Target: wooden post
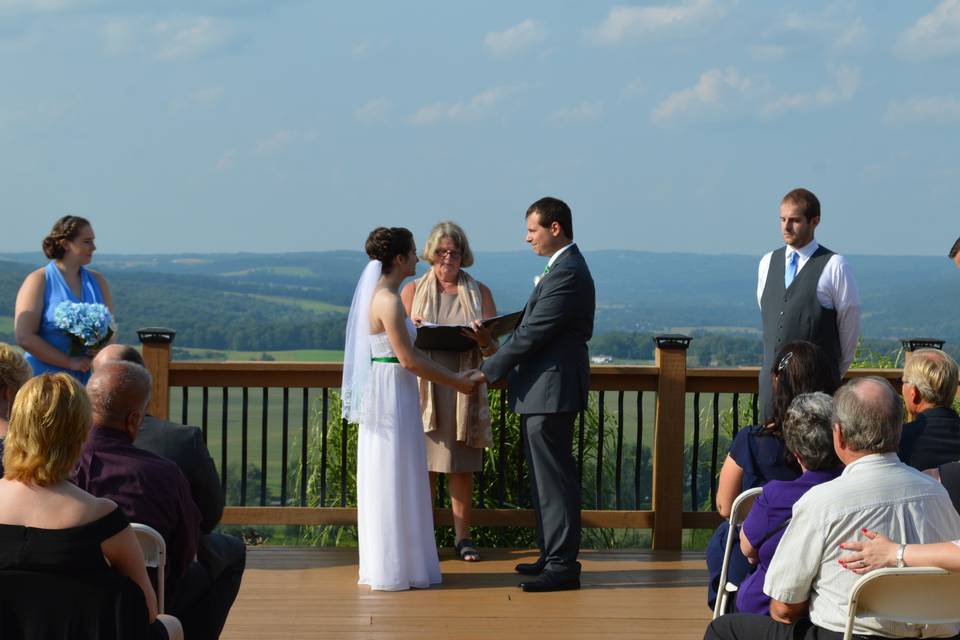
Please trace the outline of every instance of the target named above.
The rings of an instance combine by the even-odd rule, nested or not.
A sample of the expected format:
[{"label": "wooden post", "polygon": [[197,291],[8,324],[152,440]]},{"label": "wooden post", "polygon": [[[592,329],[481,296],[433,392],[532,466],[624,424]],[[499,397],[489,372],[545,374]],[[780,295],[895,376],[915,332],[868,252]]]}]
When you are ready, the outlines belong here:
[{"label": "wooden post", "polygon": [[164,420],[168,419],[169,401],[169,367],[171,359],[171,348],[176,332],[172,329],[154,327],[137,330],[138,336],[142,346],[142,355],[147,369],[150,373],[152,378],[152,391],[148,412],[155,417]]},{"label": "wooden post", "polygon": [[654,550],[681,550],[682,540],[683,488],[683,464],[686,380],[686,354],[691,338],[683,335],[671,334],[655,336],[656,350],[656,365],[659,369],[656,405],[653,453],[653,488],[652,505],[654,512],[654,522],[652,546]]}]

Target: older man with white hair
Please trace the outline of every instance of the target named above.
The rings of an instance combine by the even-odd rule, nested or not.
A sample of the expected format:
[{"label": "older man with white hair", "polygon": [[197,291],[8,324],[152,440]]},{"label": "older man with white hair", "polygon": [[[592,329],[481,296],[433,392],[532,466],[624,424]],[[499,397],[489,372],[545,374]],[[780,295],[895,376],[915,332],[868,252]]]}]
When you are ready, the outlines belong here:
[{"label": "older man with white hair", "polygon": [[[906,544],[920,544],[960,538],[960,519],[943,487],[931,478],[901,462],[896,453],[900,439],[902,408],[900,398],[888,382],[876,376],[854,379],[835,394],[833,418],[834,449],[846,468],[838,479],[811,488],[794,506],[793,516],[767,572],[763,591],[771,597],[770,616],[731,614],[713,621],[705,633],[706,639],[841,640],[845,628],[849,592],[859,576],[844,569],[846,559],[840,545],[865,528],[881,532]],[[876,617],[858,617],[853,630],[857,637],[916,637],[916,627]],[[924,627],[924,638],[953,638],[960,628],[953,624],[931,624]]]}]

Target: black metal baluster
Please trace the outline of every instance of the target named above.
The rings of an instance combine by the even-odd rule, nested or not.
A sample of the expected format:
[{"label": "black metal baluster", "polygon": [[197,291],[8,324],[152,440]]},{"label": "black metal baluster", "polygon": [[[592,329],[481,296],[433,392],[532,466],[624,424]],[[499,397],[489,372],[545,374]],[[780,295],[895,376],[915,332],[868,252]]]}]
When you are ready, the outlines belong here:
[{"label": "black metal baluster", "polygon": [[532,496],[530,496],[529,483],[524,484],[524,474],[525,464],[523,434],[519,431],[515,450],[517,475],[517,505],[524,507],[531,507]]},{"label": "black metal baluster", "polygon": [[623,443],[624,411],[623,412],[624,393],[622,390],[618,392],[618,425],[616,450],[615,481],[615,506],[617,510],[621,510],[621,482]]},{"label": "black metal baluster", "polygon": [[486,486],[484,468],[485,470],[485,458],[486,456],[485,449],[481,449],[481,463],[478,477],[477,498],[477,502],[478,508],[485,508],[485,500]]},{"label": "black metal baluster", "polygon": [[719,435],[719,425],[716,420],[713,425],[712,434],[711,460],[710,477],[711,506],[713,510],[716,510],[717,471],[718,467]]},{"label": "black metal baluster", "polygon": [[289,387],[284,387],[282,391],[282,440],[281,463],[281,483],[280,506],[287,506],[288,463],[288,447],[289,425]]},{"label": "black metal baluster", "polygon": [[227,481],[227,443],[228,421],[228,387],[222,387],[222,415],[221,446],[221,484],[226,493]]},{"label": "black metal baluster", "polygon": [[326,500],[327,468],[328,423],[329,417],[329,392],[328,388],[323,388],[322,393],[321,441],[320,480],[320,506],[323,507],[327,506]]},{"label": "black metal baluster", "polygon": [[753,424],[759,424],[759,419],[758,415],[759,411],[758,404],[758,394],[754,393],[752,396],[752,420]]},{"label": "black metal baluster", "polygon": [[240,502],[241,506],[246,506],[247,480],[248,454],[248,427],[249,389],[246,387],[242,387],[242,418],[241,429],[242,433],[241,452],[240,487]]},{"label": "black metal baluster", "polygon": [[204,442],[208,443],[208,418],[209,396],[209,387],[203,387],[202,390],[201,424],[201,425]]},{"label": "black metal baluster", "polygon": [[349,424],[344,417],[341,424],[341,457],[340,464],[341,468],[340,489],[340,506],[345,508],[347,493],[347,460],[348,432]]},{"label": "black metal baluster", "polygon": [[507,459],[506,442],[506,390],[502,388],[499,392],[498,406],[499,422],[499,433],[497,455],[498,476],[497,480],[498,486],[498,506],[502,508],[505,503],[506,463]]},{"label": "black metal baluster", "polygon": [[734,438],[739,430],[739,393],[733,393],[732,398],[732,434]]},{"label": "black metal baluster", "polygon": [[182,387],[181,410],[181,424],[185,425],[189,424],[188,421],[188,407],[189,403],[188,396],[189,394],[187,385]]},{"label": "black metal baluster", "polygon": [[267,443],[269,392],[268,387],[262,387],[262,394],[261,435],[261,467],[260,490],[260,506],[266,506],[267,488]]},{"label": "black metal baluster", "polygon": [[301,463],[300,476],[301,480],[300,487],[300,506],[307,506],[307,476],[308,436],[309,414],[309,390],[305,386],[302,390],[302,422],[301,429],[302,433],[301,438]]},{"label": "black metal baluster", "polygon": [[634,474],[635,496],[635,510],[641,509],[641,480],[642,458],[643,449],[642,445],[643,423],[643,411],[642,400],[643,392],[638,390],[637,393],[637,422],[635,452],[635,469]]},{"label": "black metal baluster", "polygon": [[691,490],[691,510],[696,512],[698,503],[697,469],[698,465],[698,458],[700,435],[700,393],[695,391],[693,402],[694,423],[693,428],[693,439],[691,453],[690,488]]},{"label": "black metal baluster", "polygon": [[603,505],[602,485],[603,465],[604,421],[604,404],[605,392],[600,389],[598,404],[598,427],[596,465],[596,479],[595,498],[596,500],[595,509],[602,509]]},{"label": "black metal baluster", "polygon": [[583,460],[585,445],[585,411],[581,410],[579,413],[578,436],[578,451],[577,455],[579,479],[578,485],[582,495],[583,491],[584,467]]}]

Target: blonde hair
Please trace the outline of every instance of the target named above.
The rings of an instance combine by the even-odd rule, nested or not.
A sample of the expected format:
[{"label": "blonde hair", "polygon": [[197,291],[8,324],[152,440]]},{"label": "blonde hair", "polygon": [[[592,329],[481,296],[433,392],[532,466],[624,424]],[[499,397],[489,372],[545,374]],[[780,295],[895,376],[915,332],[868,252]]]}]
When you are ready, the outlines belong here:
[{"label": "blonde hair", "polygon": [[8,344],[0,342],[0,389],[9,389],[18,390],[32,375],[32,369],[21,354]]},{"label": "blonde hair", "polygon": [[931,348],[922,348],[912,352],[904,367],[902,379],[917,388],[923,400],[936,405],[950,407],[957,393],[958,385],[958,365],[948,354],[940,350]]},{"label": "blonde hair", "polygon": [[466,268],[472,266],[474,262],[474,257],[463,229],[455,223],[450,221],[443,221],[433,227],[426,241],[421,258],[431,265],[435,262],[435,254],[439,244],[444,237],[450,238],[461,253],[460,268]]},{"label": "blonde hair", "polygon": [[73,469],[92,424],[91,407],[85,390],[75,378],[63,372],[51,374],[43,374],[27,381],[19,391],[14,402],[3,458],[4,478],[46,486],[65,480]]}]

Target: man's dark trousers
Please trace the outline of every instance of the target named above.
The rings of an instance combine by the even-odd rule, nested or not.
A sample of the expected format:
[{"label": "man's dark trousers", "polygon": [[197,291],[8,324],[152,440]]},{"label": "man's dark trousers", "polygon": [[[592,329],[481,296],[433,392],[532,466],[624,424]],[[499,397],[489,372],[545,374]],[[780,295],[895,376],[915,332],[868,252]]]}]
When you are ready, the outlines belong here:
[{"label": "man's dark trousers", "polygon": [[576,412],[521,415],[521,426],[537,528],[538,544],[542,558],[546,561],[546,570],[579,577],[580,567],[577,558],[581,540],[581,500],[577,467],[572,452],[572,438]]}]

